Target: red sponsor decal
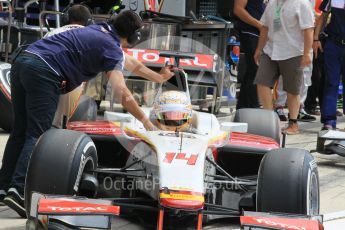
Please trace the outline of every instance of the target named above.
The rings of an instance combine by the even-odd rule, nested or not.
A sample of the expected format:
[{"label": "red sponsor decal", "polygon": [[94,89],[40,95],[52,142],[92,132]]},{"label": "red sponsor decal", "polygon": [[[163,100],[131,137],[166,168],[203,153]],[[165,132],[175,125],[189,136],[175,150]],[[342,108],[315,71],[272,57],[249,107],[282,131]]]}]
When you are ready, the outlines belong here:
[{"label": "red sponsor decal", "polygon": [[230,140],[228,142],[229,145],[235,145],[251,147],[258,148],[266,149],[267,150],[276,149],[280,147],[278,143],[273,139],[266,137],[256,135],[252,134],[244,133],[232,132],[230,136]]},{"label": "red sponsor decal", "polygon": [[82,132],[90,134],[109,135],[122,135],[121,131],[120,126],[115,123],[107,121],[90,121],[82,122],[79,121],[75,122],[70,122],[66,125],[68,129]]},{"label": "red sponsor decal", "polygon": [[81,214],[79,213],[86,214],[104,214],[119,215],[120,213],[120,207],[116,206],[97,204],[75,201],[68,200],[52,199],[40,199],[39,204],[38,213],[50,214]]},{"label": "red sponsor decal", "polygon": [[[157,50],[133,49],[129,49],[125,48],[124,50],[127,54],[144,63],[149,64],[149,63],[158,65],[163,66],[167,61],[171,63],[173,63],[170,58],[164,57],[160,57],[159,55],[159,51]],[[185,68],[189,67],[197,69],[203,69],[212,70],[213,68],[214,61],[214,57],[213,55],[201,54],[192,54],[196,56],[194,60],[190,59],[181,59],[180,62],[180,66]]]},{"label": "red sponsor decal", "polygon": [[179,160],[185,160],[187,165],[195,165],[198,158],[198,155],[196,154],[191,154],[190,157],[186,157],[186,153],[181,153],[167,152],[165,157],[163,161],[163,162],[171,164],[172,163],[174,159]]},{"label": "red sponsor decal", "polygon": [[257,217],[245,216],[241,216],[240,218],[242,227],[243,226],[258,226],[274,228],[288,230],[323,230],[323,228],[317,220],[295,219],[289,218],[267,217]]}]

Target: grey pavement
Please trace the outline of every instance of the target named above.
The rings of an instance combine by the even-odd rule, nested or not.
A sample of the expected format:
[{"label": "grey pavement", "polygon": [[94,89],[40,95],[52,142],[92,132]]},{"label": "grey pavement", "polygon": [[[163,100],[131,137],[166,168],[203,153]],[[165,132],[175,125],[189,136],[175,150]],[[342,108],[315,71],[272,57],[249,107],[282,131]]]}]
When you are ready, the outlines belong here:
[{"label": "grey pavement", "polygon": [[[341,229],[345,229],[345,178],[345,158],[334,155],[324,155],[317,153],[312,153],[317,160],[320,180],[321,204],[321,213],[325,215],[326,223],[325,221],[326,230]],[[287,137],[287,143],[286,147],[294,147],[303,148],[309,150],[315,150],[317,134],[321,127],[320,121],[315,121],[317,122],[301,123],[300,124],[301,133],[297,135]],[[4,206],[0,206],[0,229],[17,230],[24,229],[25,224],[25,220],[18,217],[15,213]],[[4,133],[0,128],[0,160],[2,157],[3,151],[9,134]],[[338,128],[345,129],[345,117],[340,117],[338,123]],[[216,229],[234,229],[228,226],[226,227],[216,227]],[[222,118],[219,120],[229,120],[229,118]],[[285,123],[281,123],[282,127],[286,124]],[[120,228],[124,230],[129,228]]]}]

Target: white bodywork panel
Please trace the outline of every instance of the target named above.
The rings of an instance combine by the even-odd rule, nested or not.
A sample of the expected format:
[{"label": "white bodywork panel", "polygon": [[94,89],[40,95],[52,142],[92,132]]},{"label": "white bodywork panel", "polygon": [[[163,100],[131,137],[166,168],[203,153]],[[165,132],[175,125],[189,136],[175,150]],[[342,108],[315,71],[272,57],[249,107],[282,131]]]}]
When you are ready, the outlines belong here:
[{"label": "white bodywork panel", "polygon": [[[128,135],[139,137],[142,141],[134,147],[128,160],[127,165],[141,158],[143,163],[133,165],[131,169],[144,169],[143,176],[147,176],[137,180],[141,186],[139,189],[144,191],[151,196],[156,199],[159,194],[159,189],[166,188],[173,190],[181,190],[201,193],[205,193],[204,179],[206,163],[206,154],[212,159],[212,154],[209,148],[214,146],[216,140],[216,145],[225,144],[229,137],[228,132],[221,131],[219,123],[213,114],[204,113],[193,111],[193,120],[192,124],[198,133],[162,131],[146,131],[140,122],[134,118],[129,120],[127,115],[126,120],[131,122],[124,123],[124,128]],[[144,109],[145,113],[149,115],[150,109]],[[115,115],[112,116],[108,114],[107,117],[122,117]],[[148,180],[152,182],[152,186],[147,184]]]}]

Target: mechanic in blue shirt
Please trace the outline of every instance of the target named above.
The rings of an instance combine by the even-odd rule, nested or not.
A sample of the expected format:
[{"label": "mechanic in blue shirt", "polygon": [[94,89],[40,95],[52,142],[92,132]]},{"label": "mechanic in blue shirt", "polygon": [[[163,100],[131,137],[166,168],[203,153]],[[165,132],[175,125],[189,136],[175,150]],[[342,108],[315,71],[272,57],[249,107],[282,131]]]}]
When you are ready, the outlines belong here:
[{"label": "mechanic in blue shirt", "polygon": [[260,106],[258,99],[257,90],[256,85],[253,84],[258,66],[256,64],[254,60],[254,55],[259,39],[260,29],[262,25],[260,19],[263,13],[265,8],[263,0],[235,0],[234,12],[239,19],[237,26],[240,32],[241,51],[245,53],[246,72],[242,80],[238,99],[236,109],[245,108],[259,108]]},{"label": "mechanic in blue shirt", "polygon": [[78,29],[69,30],[37,41],[31,45],[17,57],[11,69],[11,89],[14,114],[14,126],[6,146],[0,172],[0,189],[4,203],[17,212],[20,216],[25,217],[24,201],[23,197],[26,173],[32,151],[40,135],[51,127],[60,94],[68,93],[85,81],[94,77],[100,72],[106,72],[113,89],[115,95],[126,109],[142,122],[145,128],[149,130],[155,129],[153,125],[140,108],[126,86],[122,71],[124,66],[135,74],[156,82],[163,82],[174,75],[168,67],[164,67],[160,74],[148,69],[144,65],[133,58],[124,55],[122,47],[127,47],[139,40],[142,23],[141,18],[132,11],[124,11],[116,16],[112,16],[108,23],[102,23]]},{"label": "mechanic in blue shirt", "polygon": [[[323,124],[323,129],[327,130],[336,128],[336,108],[338,96],[338,89],[341,72],[345,67],[345,0],[325,0],[321,3],[320,8],[323,12],[316,26],[314,34],[314,42],[313,47],[315,55],[317,56],[318,50],[324,51],[324,55],[325,71],[326,75],[323,98],[323,102],[321,106],[321,121]],[[323,49],[319,40],[319,36],[327,22],[330,13],[330,21],[325,29],[328,35],[328,36]],[[343,82],[345,82],[345,77],[343,73]]]}]

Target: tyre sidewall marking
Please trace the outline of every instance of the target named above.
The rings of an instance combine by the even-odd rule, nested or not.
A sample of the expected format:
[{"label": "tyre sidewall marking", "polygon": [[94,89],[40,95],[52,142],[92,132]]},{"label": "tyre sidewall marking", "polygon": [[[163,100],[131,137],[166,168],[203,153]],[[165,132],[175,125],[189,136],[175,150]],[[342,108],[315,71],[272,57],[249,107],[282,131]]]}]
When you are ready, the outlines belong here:
[{"label": "tyre sidewall marking", "polygon": [[317,167],[317,165],[315,159],[314,159],[308,163],[310,167],[308,167],[307,181],[306,202],[306,209],[307,213],[305,214],[309,215],[311,214],[310,205],[310,196],[311,184],[313,180],[313,176],[314,177],[318,178],[317,177],[315,170]]},{"label": "tyre sidewall marking", "polygon": [[80,181],[84,168],[86,164],[89,160],[92,162],[94,168],[94,163],[91,155],[87,157],[85,156],[88,151],[91,147],[95,148],[95,146],[93,142],[91,141],[89,141],[85,146],[81,155],[80,163],[79,167],[78,172],[75,183],[73,187],[74,191],[77,192],[79,188]]}]

